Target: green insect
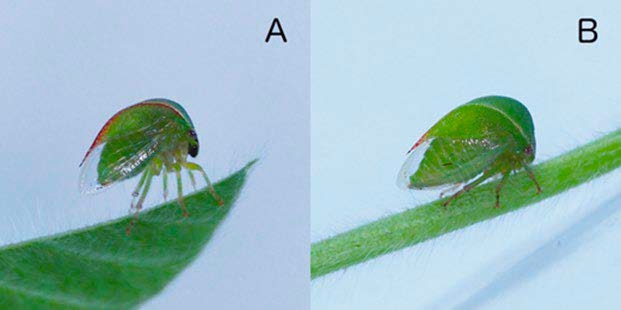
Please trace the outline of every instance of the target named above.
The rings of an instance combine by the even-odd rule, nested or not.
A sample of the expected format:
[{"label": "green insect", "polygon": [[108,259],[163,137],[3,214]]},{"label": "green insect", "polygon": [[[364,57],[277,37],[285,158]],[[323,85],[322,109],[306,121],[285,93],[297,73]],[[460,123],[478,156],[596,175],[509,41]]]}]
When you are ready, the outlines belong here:
[{"label": "green insect", "polygon": [[204,178],[212,195],[221,206],[223,202],[216,192],[206,173],[198,164],[187,161],[187,156],[196,157],[199,151],[199,144],[194,126],[188,114],[180,104],[166,99],[151,99],[133,105],[118,112],[109,119],[100,131],[81,162],[80,189],[82,193],[95,193],[107,188],[114,184],[142,173],[137,186],[132,194],[131,210],[135,210],[134,217],[127,229],[128,235],[137,221],[139,212],[142,207],[154,177],[162,174],[165,200],[168,194],[168,173],[174,172],[177,182],[178,203],[187,218],[188,213],[183,201],[181,170],[185,168],[194,187],[196,183],[192,170],[200,172]]},{"label": "green insect", "polygon": [[440,187],[448,185],[457,186],[472,180],[449,198],[442,204],[445,206],[477,185],[501,173],[502,177],[495,190],[496,198],[495,207],[500,207],[500,192],[508,176],[514,171],[524,168],[535,185],[539,194],[542,190],[528,165],[534,160],[536,147],[533,122],[530,113],[524,105],[512,98],[497,96],[488,96],[475,99],[451,111],[441,119],[418,140],[408,152],[408,156],[398,175],[398,184],[403,188],[418,189]]}]

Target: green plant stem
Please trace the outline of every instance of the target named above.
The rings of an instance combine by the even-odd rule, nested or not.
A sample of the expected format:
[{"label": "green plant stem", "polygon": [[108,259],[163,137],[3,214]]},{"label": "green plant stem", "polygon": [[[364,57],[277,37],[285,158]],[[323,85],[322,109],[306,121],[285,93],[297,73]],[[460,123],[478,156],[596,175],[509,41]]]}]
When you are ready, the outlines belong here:
[{"label": "green plant stem", "polygon": [[543,191],[539,196],[532,182],[523,170],[510,176],[501,194],[501,208],[494,208],[495,197],[494,190],[499,181],[490,182],[477,187],[453,202],[446,209],[441,206],[445,199],[440,199],[397,214],[386,217],[312,244],[311,249],[311,278],[315,278],[383,255],[501,215],[527,206],[565,191],[618,168],[621,164],[621,128],[607,135],[552,159],[532,167]]}]

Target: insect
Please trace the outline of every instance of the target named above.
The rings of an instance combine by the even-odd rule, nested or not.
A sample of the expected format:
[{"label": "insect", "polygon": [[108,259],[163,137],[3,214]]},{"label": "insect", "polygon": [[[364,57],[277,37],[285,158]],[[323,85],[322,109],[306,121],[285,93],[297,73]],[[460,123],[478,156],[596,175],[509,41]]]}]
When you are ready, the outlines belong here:
[{"label": "insect", "polygon": [[211,194],[221,206],[224,202],[217,194],[206,173],[200,165],[187,161],[188,155],[196,157],[199,151],[199,144],[193,123],[184,108],[176,102],[166,99],[150,99],[123,109],[112,116],[101,129],[81,162],[81,171],[79,184],[81,193],[95,193],[105,189],[116,183],[142,174],[136,187],[132,194],[131,210],[135,210],[134,217],[125,231],[129,235],[135,224],[148,192],[153,178],[162,174],[165,200],[168,194],[168,173],[174,173],[177,181],[177,199],[185,217],[189,215],[183,201],[181,170],[185,168],[194,187],[196,182],[192,171],[198,171],[203,176]]},{"label": "insect", "polygon": [[465,193],[486,180],[500,174],[502,177],[495,189],[495,208],[500,207],[500,192],[510,174],[514,171],[524,168],[537,189],[537,194],[541,193],[541,189],[529,165],[534,160],[536,147],[532,117],[526,107],[515,99],[498,96],[488,96],[475,99],[451,111],[430,128],[408,151],[407,158],[399,172],[397,182],[402,188],[420,189],[459,185],[470,181],[442,204],[446,206]]}]

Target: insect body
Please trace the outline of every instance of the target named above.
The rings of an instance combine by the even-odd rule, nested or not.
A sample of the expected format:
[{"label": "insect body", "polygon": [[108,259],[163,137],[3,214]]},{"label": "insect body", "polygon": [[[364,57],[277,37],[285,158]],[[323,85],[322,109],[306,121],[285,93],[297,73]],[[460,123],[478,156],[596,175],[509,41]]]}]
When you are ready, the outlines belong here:
[{"label": "insect body", "polygon": [[409,151],[408,156],[398,175],[398,185],[407,188],[422,189],[463,183],[472,180],[444,202],[444,206],[484,181],[500,173],[503,177],[496,188],[496,207],[500,207],[500,192],[509,174],[524,167],[537,188],[537,194],[542,191],[528,165],[534,160],[536,147],[533,122],[530,114],[525,106],[512,98],[497,96],[488,96],[473,100],[451,111],[441,119],[419,139]]},{"label": "insect body", "polygon": [[120,181],[142,174],[133,195],[131,206],[135,211],[135,215],[127,230],[128,235],[136,221],[150,187],[153,177],[163,174],[165,200],[168,193],[167,173],[174,173],[177,181],[178,202],[185,216],[189,215],[183,201],[181,170],[185,168],[194,187],[196,183],[192,171],[199,171],[204,178],[213,197],[222,205],[222,201],[215,191],[206,173],[198,164],[187,161],[187,156],[197,157],[199,149],[199,142],[191,119],[182,106],[173,101],[165,99],[151,99],[136,104],[119,111],[107,121],[88,150],[81,164],[80,189],[83,193],[91,193],[100,191]]}]

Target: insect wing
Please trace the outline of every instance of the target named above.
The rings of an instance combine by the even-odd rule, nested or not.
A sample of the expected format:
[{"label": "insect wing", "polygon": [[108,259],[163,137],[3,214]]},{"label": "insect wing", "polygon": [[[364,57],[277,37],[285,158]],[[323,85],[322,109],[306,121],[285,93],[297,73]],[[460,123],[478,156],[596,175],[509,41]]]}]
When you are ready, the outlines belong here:
[{"label": "insect wing", "polygon": [[492,142],[487,139],[455,139],[440,137],[434,137],[422,144],[411,152],[405,162],[399,174],[399,186],[407,188],[432,188],[464,182],[473,178],[491,166],[498,157],[505,149],[504,145]]},{"label": "insect wing", "polygon": [[130,133],[113,137],[98,145],[88,154],[83,163],[79,180],[79,187],[81,192],[89,194],[96,193],[108,188],[118,181],[130,178],[139,173],[150,160],[158,153],[160,146],[164,141],[166,129],[173,124],[171,120],[164,124],[160,119],[151,125]]},{"label": "insect wing", "polygon": [[410,186],[410,176],[414,174],[418,170],[419,166],[423,159],[426,152],[429,148],[433,139],[433,138],[424,141],[414,148],[408,152],[407,157],[400,170],[398,174],[396,182],[399,187],[403,189],[408,189]]}]

